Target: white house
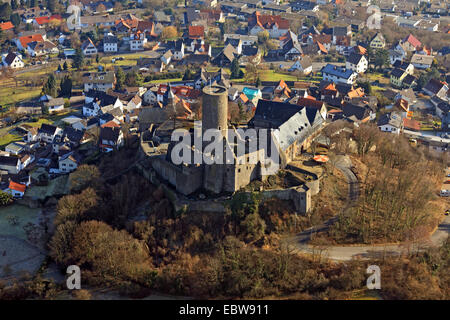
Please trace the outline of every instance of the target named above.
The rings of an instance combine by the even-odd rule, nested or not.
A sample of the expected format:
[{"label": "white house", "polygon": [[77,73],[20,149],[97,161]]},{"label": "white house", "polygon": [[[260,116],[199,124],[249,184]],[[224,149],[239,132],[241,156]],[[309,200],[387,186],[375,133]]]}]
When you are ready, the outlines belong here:
[{"label": "white house", "polygon": [[106,53],[117,52],[118,50],[118,41],[117,37],[108,34],[108,35],[104,37],[103,42],[103,51]]},{"label": "white house", "polygon": [[136,31],[138,32],[131,34],[129,44],[130,42],[130,50],[133,51],[139,51],[144,50],[144,44],[147,43],[147,40],[145,36],[145,32]]},{"label": "white house", "polygon": [[346,68],[352,70],[358,74],[363,73],[367,71],[368,65],[368,61],[365,56],[360,54],[354,53],[352,53],[347,59],[346,64]]},{"label": "white house", "polygon": [[326,66],[322,68],[322,72],[323,80],[330,82],[337,83],[354,84],[356,80],[357,76],[357,73],[350,69],[330,64],[327,64]]},{"label": "white house", "polygon": [[5,67],[9,67],[13,69],[23,68],[25,65],[23,61],[22,60],[21,56],[16,54],[17,53],[9,53],[5,56],[3,56],[3,64]]},{"label": "white house", "polygon": [[385,114],[378,120],[377,125],[381,131],[386,132],[388,132],[398,134],[401,132],[402,124],[402,120],[400,115],[395,113],[388,113],[386,114]]},{"label": "white house", "polygon": [[80,157],[72,151],[60,157],[58,161],[59,172],[64,173],[68,173],[74,171],[78,166],[81,162]]},{"label": "white house", "polygon": [[82,51],[85,56],[89,56],[94,55],[98,53],[98,51],[95,45],[89,37],[86,41],[84,41],[81,47],[81,49]]},{"label": "white house", "polygon": [[64,98],[54,98],[49,101],[44,103],[44,107],[48,108],[48,111],[50,114],[59,112],[64,110]]},{"label": "white house", "polygon": [[307,75],[311,73],[313,69],[312,68],[312,62],[309,56],[304,56],[299,59],[295,61],[293,65],[289,68],[289,71],[299,71],[303,73],[305,75]]}]

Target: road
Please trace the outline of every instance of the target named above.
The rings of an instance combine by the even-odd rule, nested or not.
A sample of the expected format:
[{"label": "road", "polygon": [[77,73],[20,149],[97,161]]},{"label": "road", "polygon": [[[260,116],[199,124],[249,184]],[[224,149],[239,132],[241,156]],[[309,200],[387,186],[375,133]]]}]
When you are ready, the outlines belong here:
[{"label": "road", "polygon": [[[359,187],[357,178],[351,170],[352,164],[350,158],[347,156],[338,155],[334,163],[335,167],[342,171],[346,178],[348,182],[349,188],[348,193],[348,199],[346,207],[343,208],[343,212],[355,204],[358,198],[359,194]],[[294,237],[289,240],[294,243],[302,245],[306,245],[310,240],[312,235],[316,233],[325,231],[338,219],[337,215],[327,220],[321,224],[308,229],[298,234]]]},{"label": "road", "polygon": [[[446,217],[429,239],[423,239],[414,243],[406,244],[367,245],[357,246],[314,246],[308,244],[312,234],[319,232],[325,231],[337,220],[336,216],[319,225],[311,228],[300,233],[293,237],[288,239],[288,243],[299,253],[315,254],[320,250],[322,256],[332,260],[341,261],[348,261],[357,258],[361,259],[378,258],[385,256],[398,256],[410,252],[416,252],[425,248],[441,246],[448,236],[450,232],[450,216]],[[356,203],[359,195],[359,187],[357,178],[351,170],[351,160],[345,156],[338,156],[334,165],[346,176],[349,186],[349,192],[348,201],[344,211]]]}]

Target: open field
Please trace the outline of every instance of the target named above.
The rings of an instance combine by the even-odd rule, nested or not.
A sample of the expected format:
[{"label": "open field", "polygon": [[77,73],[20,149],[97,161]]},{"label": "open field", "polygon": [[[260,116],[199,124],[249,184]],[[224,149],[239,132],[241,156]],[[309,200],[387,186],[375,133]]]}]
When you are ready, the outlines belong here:
[{"label": "open field", "polygon": [[[25,240],[27,240],[25,232],[23,228],[27,223],[37,223],[38,216],[41,210],[40,208],[32,209],[22,205],[13,204],[7,207],[0,208],[0,236],[13,236]],[[17,224],[13,224],[8,221],[9,217],[16,217],[17,221]]]}]

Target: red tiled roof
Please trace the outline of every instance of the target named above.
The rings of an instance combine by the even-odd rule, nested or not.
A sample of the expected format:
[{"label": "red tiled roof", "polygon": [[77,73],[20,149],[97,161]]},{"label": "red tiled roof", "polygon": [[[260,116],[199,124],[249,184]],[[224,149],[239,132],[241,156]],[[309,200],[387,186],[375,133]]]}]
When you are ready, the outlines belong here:
[{"label": "red tiled roof", "polygon": [[189,26],[189,37],[195,37],[193,38],[203,37],[204,35],[204,26]]},{"label": "red tiled roof", "polygon": [[421,46],[421,42],[411,34],[408,35],[410,36],[407,36],[404,40],[404,42],[409,42],[412,46],[416,48]]},{"label": "red tiled roof", "polygon": [[269,15],[261,15],[257,10],[254,15],[250,17],[249,18],[249,26],[252,27],[256,25],[258,25],[265,29],[269,28],[268,29],[272,28],[272,26],[276,24],[277,25],[279,29],[289,29],[289,21],[285,19],[284,20],[281,16]]},{"label": "red tiled roof", "polygon": [[9,185],[9,189],[21,192],[23,193],[24,191],[25,193],[26,187],[27,186],[19,183],[13,182],[15,181],[10,181]]},{"label": "red tiled roof", "polygon": [[319,109],[322,107],[323,103],[322,101],[318,101],[314,98],[309,96],[306,98],[302,98],[304,97],[299,98],[297,102],[297,105],[305,107],[313,107]]},{"label": "red tiled roof", "polygon": [[0,29],[4,31],[7,30],[9,30],[15,27],[14,26],[9,20],[8,22],[0,23]]},{"label": "red tiled roof", "polygon": [[120,125],[118,124],[113,120],[110,121],[105,123],[100,127],[112,127],[110,128],[115,127],[120,128]]},{"label": "red tiled roof", "polygon": [[62,17],[59,15],[53,15],[48,17],[49,16],[39,17],[35,18],[35,20],[39,25],[46,24],[54,20],[62,20]]},{"label": "red tiled roof", "polygon": [[26,48],[28,44],[28,43],[36,41],[36,42],[40,42],[44,41],[44,40],[41,34],[35,34],[33,35],[20,37],[19,40],[23,48]]},{"label": "red tiled roof", "polygon": [[412,119],[404,118],[403,121],[404,128],[413,130],[418,131],[420,131],[420,122]]}]

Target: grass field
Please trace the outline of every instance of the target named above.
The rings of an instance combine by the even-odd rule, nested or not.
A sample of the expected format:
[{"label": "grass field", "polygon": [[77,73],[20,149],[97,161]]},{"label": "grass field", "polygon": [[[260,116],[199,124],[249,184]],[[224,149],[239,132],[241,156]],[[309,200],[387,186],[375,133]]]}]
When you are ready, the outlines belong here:
[{"label": "grass field", "polygon": [[263,70],[262,72],[261,70],[260,77],[261,81],[278,81],[282,80],[287,81],[297,81],[297,77],[295,76],[286,74],[278,73],[273,70]]},{"label": "grass field", "polygon": [[[26,241],[26,236],[25,232],[23,228],[28,222],[36,223],[38,215],[41,209],[37,208],[34,209],[21,205],[14,204],[9,206],[0,208],[0,235],[14,236],[22,239]],[[8,220],[8,218],[13,216],[17,218],[17,225],[12,225]]]},{"label": "grass field", "polygon": [[42,200],[46,198],[46,197],[50,197],[56,195],[69,194],[69,184],[68,175],[63,175],[48,182],[50,183],[46,186],[33,186],[27,190],[25,195],[34,199],[38,199]]},{"label": "grass field", "polygon": [[42,88],[34,87],[35,88],[25,87],[3,87],[0,83],[0,106],[4,106],[13,104],[17,103],[21,101],[28,100],[39,96]]}]

